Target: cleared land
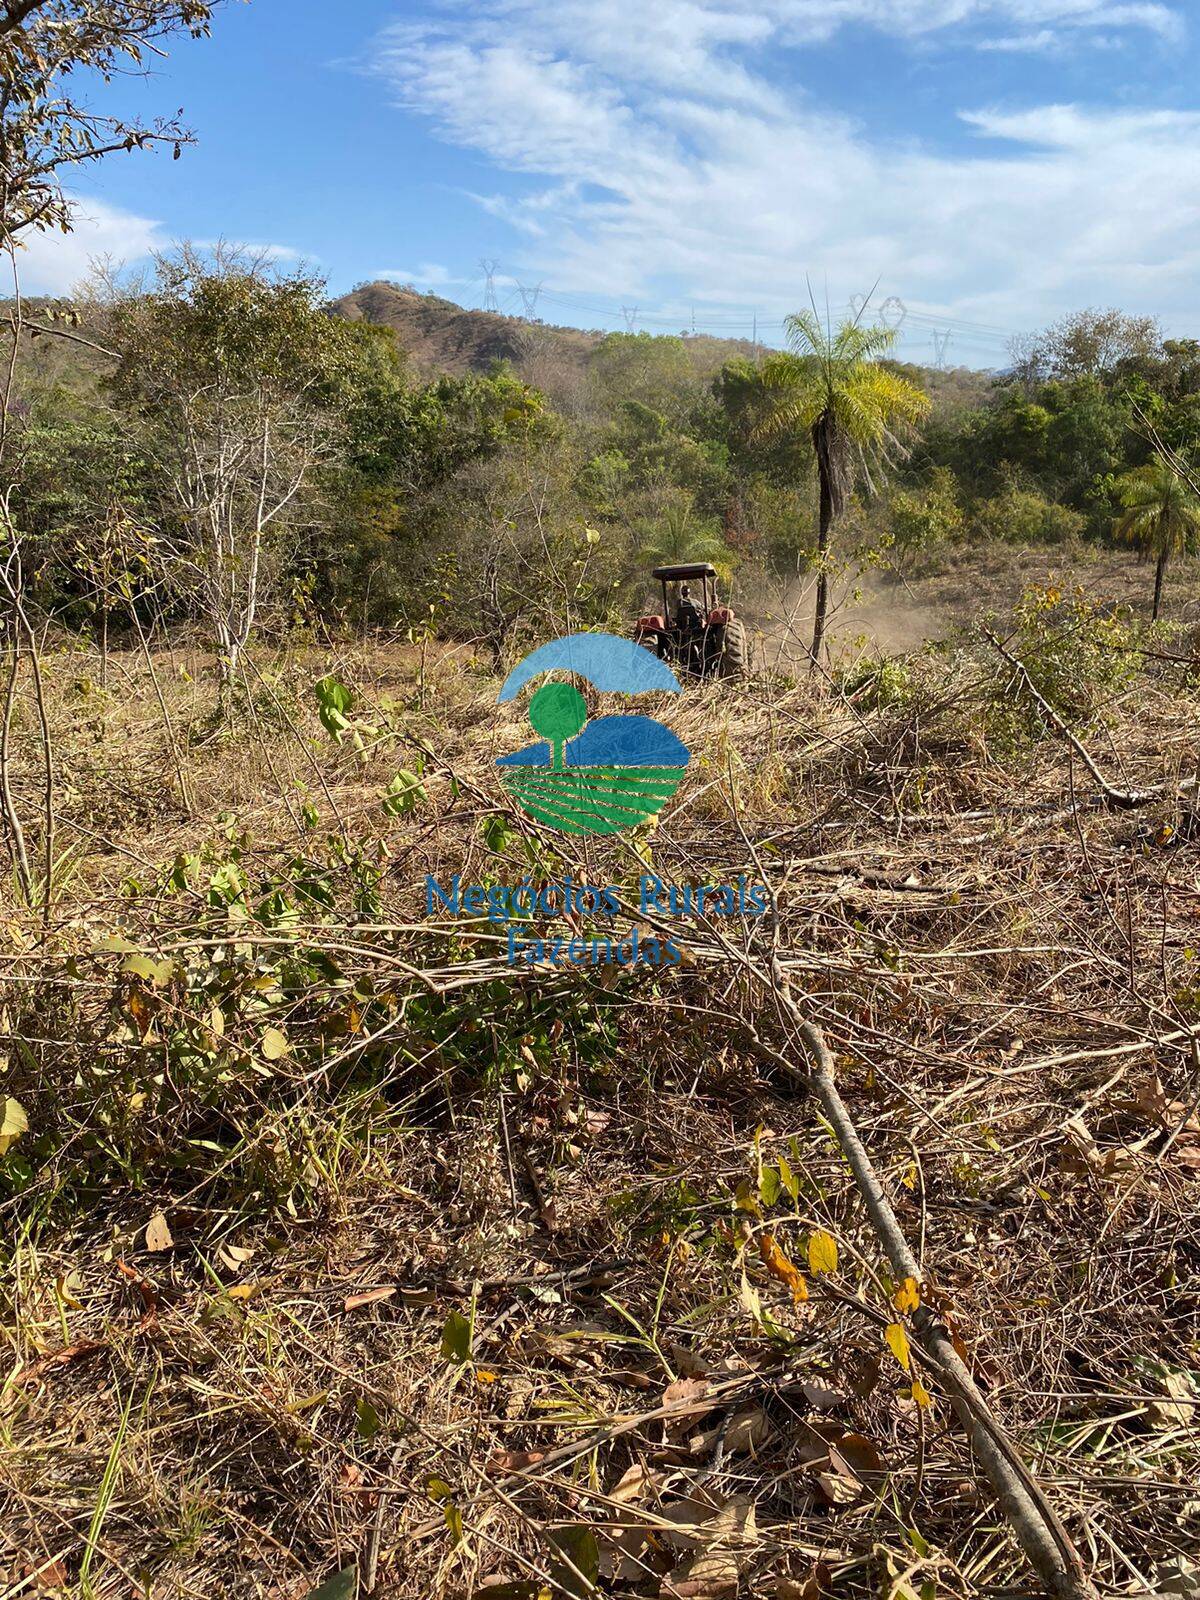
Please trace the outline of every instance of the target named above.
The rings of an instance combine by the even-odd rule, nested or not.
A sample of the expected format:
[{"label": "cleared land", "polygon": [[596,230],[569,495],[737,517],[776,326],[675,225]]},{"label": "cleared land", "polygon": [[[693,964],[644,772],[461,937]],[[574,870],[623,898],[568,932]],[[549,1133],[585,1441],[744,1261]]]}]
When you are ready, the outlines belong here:
[{"label": "cleared land", "polygon": [[[508,809],[492,763],[527,740],[527,727],[469,656],[359,645],[256,652],[235,721],[219,723],[205,661],[186,652],[111,659],[62,650],[45,658],[55,773],[55,888],[49,920],[10,897],[3,920],[4,1088],[29,1116],[6,1166],[0,1563],[13,1593],[300,1598],[350,1567],[385,1597],[592,1593],[704,1597],[1028,1593],[1035,1587],[912,1334],[911,1301],[889,1272],[839,1151],[788,1064],[803,1069],[784,1015],[750,969],[773,949],[791,993],[836,1051],[839,1081],[923,1269],[917,1293],[946,1316],[973,1371],[1104,1591],[1162,1593],[1199,1536],[1198,1323],[1200,840],[1193,785],[1200,768],[1200,682],[1186,632],[1136,637],[1088,607],[1052,598],[1005,637],[1113,785],[1162,791],[1134,810],[1107,805],[1076,750],[1048,728],[1022,678],[979,637],[822,686],[778,672],[651,705],[695,752],[687,780],[649,833],[583,841],[542,831]],[[675,885],[765,880],[778,908],[764,917],[670,919],[685,959],[668,969],[509,967],[503,922],[428,914],[425,880],[617,884],[635,908],[612,925],[654,933],[636,887],[648,871]],[[35,860],[41,847],[39,743],[24,698],[14,785]],[[315,684],[331,674],[352,691],[351,734],[336,740],[320,725]],[[556,936],[589,932],[578,914],[543,925]]]}]

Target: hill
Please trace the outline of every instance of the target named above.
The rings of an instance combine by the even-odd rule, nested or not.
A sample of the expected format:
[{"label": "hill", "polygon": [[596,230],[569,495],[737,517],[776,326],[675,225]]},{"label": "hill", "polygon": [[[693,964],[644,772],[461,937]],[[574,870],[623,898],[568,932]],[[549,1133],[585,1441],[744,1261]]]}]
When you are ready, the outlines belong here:
[{"label": "hill", "polygon": [[[487,371],[497,362],[506,362],[526,381],[544,391],[555,404],[569,409],[580,404],[590,355],[611,330],[577,328],[538,322],[465,307],[450,300],[389,282],[371,282],[329,303],[332,314],[391,328],[419,378]],[[52,331],[27,335],[23,363],[25,378],[36,385],[91,389],[107,365],[102,352],[88,341],[99,333],[91,306],[38,297],[26,300],[23,313],[29,322]],[[953,411],[984,404],[991,391],[995,375],[967,368],[941,370],[897,362],[896,366],[930,395],[936,411]],[[760,356],[765,348],[750,341],[695,334],[684,340],[697,379],[707,381],[729,360]],[[11,303],[0,299],[0,320],[11,312]],[[54,336],[66,329],[68,338]]]},{"label": "hill", "polygon": [[[608,330],[588,330],[537,322],[461,306],[445,298],[383,281],[364,284],[331,303],[336,315],[390,327],[420,373],[428,375],[443,372],[457,375],[489,369],[495,361],[508,361],[519,374],[558,399],[582,377],[589,356]],[[937,409],[982,404],[991,389],[994,375],[965,368],[941,370],[903,364],[901,368],[930,394]],[[696,334],[685,339],[699,378],[715,374],[724,363],[736,357],[753,358],[764,348],[749,341]]]}]

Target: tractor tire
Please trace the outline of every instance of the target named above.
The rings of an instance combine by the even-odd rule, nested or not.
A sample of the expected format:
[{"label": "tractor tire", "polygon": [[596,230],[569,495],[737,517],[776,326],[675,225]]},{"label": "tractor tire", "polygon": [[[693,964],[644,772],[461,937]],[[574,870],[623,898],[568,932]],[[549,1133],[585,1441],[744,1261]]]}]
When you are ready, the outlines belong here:
[{"label": "tractor tire", "polygon": [[740,679],[748,675],[750,668],[750,652],[749,641],[743,622],[735,618],[725,625],[718,663],[719,676],[726,679]]}]

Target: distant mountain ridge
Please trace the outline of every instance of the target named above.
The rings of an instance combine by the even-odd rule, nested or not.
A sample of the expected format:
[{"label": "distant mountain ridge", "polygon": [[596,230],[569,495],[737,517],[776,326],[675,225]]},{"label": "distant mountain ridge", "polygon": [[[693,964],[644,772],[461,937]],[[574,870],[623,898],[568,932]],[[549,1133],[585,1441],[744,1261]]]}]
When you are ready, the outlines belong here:
[{"label": "distant mountain ridge", "polygon": [[[409,359],[415,377],[422,379],[487,371],[497,362],[507,363],[524,380],[546,392],[554,403],[571,406],[585,387],[589,356],[611,330],[573,328],[463,307],[450,300],[388,281],[366,283],[329,302],[331,314],[390,328]],[[93,387],[108,365],[102,353],[88,347],[89,321],[86,309],[77,331],[83,341],[25,334],[24,371],[44,383]],[[939,369],[896,363],[929,393],[938,411],[983,405],[991,391],[996,375],[965,368]],[[696,377],[706,381],[731,359],[761,356],[764,347],[743,339],[726,339],[700,333],[684,339]],[[29,297],[23,307],[27,320],[52,326],[72,304],[59,298]],[[13,303],[0,298],[0,318],[11,313]]]},{"label": "distant mountain ridge", "polygon": [[[486,372],[496,361],[507,362],[530,383],[558,392],[571,374],[582,376],[589,354],[611,330],[588,330],[539,322],[461,306],[450,300],[390,281],[365,283],[330,303],[334,314],[391,328],[420,375]],[[979,405],[991,388],[994,375],[965,368],[942,370],[899,363],[912,372],[938,405]],[[695,334],[685,339],[698,373],[715,374],[729,359],[752,358],[764,348],[747,340]]]}]

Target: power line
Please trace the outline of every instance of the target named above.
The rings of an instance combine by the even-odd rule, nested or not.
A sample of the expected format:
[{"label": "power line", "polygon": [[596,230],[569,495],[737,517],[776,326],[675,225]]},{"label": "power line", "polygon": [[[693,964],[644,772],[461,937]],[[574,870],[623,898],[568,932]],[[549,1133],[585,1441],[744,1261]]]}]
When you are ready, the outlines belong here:
[{"label": "power line", "polygon": [[[631,333],[641,328],[651,331],[678,332],[683,323],[686,331],[743,339],[753,348],[782,334],[786,327],[785,318],[763,318],[756,308],[715,310],[707,316],[698,313],[693,305],[680,310],[645,311],[639,304],[602,305],[593,296],[548,288],[543,282],[538,284],[539,302],[597,319],[594,325],[616,327]],[[942,309],[908,301],[891,294],[879,303],[873,318],[898,333],[905,332],[905,346],[913,349],[912,332],[930,331],[943,360],[951,342],[1006,350],[1017,333],[996,325],[957,316]],[[862,316],[870,307],[870,298],[858,293],[845,304],[831,309],[837,318]]]}]

